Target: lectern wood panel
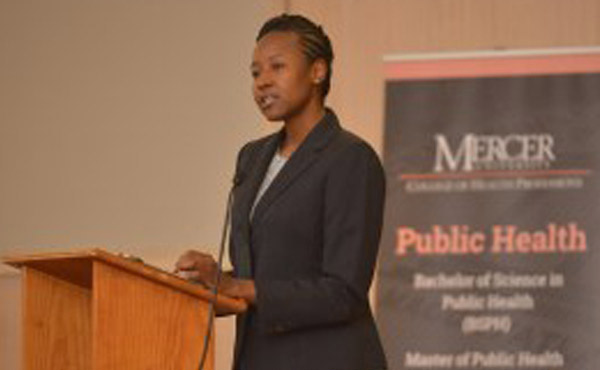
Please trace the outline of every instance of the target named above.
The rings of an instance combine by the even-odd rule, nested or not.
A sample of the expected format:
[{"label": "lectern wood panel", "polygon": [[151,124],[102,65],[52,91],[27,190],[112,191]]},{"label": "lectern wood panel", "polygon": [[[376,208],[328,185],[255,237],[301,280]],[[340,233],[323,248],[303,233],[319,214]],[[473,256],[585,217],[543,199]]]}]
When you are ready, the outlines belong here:
[{"label": "lectern wood panel", "polygon": [[[137,370],[193,370],[197,369],[204,338],[207,320],[207,302],[181,291],[174,290],[163,284],[157,284],[142,277],[101,261],[94,261],[93,272],[93,327],[95,342],[93,348],[94,370],[114,370],[118,369]],[[211,347],[210,356],[204,369],[213,369],[214,365],[213,351]]]},{"label": "lectern wood panel", "polygon": [[39,271],[25,267],[23,271],[23,305],[24,351],[23,365],[25,370],[91,370],[91,291],[82,287]]},{"label": "lectern wood panel", "polygon": [[[84,251],[51,253],[8,258],[2,258],[4,262],[23,269],[24,370],[197,370],[206,332],[209,302],[215,298],[217,312],[241,313],[247,309],[246,302],[219,295],[215,297],[211,292],[156,268],[98,249]],[[208,359],[203,370],[214,370],[214,338],[210,343]]]}]

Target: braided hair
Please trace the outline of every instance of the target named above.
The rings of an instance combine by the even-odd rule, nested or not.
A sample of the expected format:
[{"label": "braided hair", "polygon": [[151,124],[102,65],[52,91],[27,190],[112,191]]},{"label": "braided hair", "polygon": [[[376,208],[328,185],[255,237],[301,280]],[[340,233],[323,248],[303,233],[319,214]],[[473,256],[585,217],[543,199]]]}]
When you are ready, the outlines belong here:
[{"label": "braided hair", "polygon": [[266,35],[271,32],[279,31],[282,32],[294,32],[299,36],[304,55],[310,63],[320,59],[324,60],[327,65],[327,74],[321,86],[322,96],[324,100],[330,90],[332,70],[332,63],[334,56],[331,43],[329,38],[325,33],[322,27],[316,24],[304,16],[298,15],[283,14],[268,20],[261,28],[256,38],[257,42]]}]

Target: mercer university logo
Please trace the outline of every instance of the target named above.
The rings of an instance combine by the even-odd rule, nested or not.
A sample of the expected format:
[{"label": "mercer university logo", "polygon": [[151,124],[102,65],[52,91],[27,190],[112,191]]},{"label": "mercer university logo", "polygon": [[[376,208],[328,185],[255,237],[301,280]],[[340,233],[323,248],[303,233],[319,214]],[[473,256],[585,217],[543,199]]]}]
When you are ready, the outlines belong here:
[{"label": "mercer university logo", "polygon": [[512,134],[504,136],[496,135],[479,135],[468,133],[461,140],[458,146],[452,147],[444,135],[438,134],[434,136],[436,151],[434,167],[434,172],[454,171],[501,170],[520,170],[547,169],[556,158],[553,151],[554,139],[550,134]]}]

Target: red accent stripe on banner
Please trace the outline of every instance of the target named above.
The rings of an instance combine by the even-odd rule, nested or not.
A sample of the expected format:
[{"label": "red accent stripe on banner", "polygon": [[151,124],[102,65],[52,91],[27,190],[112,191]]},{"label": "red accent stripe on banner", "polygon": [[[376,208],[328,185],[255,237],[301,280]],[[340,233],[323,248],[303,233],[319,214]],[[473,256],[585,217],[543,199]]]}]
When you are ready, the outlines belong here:
[{"label": "red accent stripe on banner", "polygon": [[447,78],[464,78],[533,75],[571,74],[600,72],[600,55],[564,55],[509,57],[498,57],[462,59],[445,59],[410,61],[397,61],[385,63],[384,72],[387,79],[410,80],[421,80]]},{"label": "red accent stripe on banner", "polygon": [[580,170],[547,170],[525,171],[479,171],[455,173],[427,173],[401,174],[400,179],[405,180],[448,179],[479,178],[502,177],[534,177],[557,176],[577,176],[588,175],[592,172],[589,170],[582,169]]}]

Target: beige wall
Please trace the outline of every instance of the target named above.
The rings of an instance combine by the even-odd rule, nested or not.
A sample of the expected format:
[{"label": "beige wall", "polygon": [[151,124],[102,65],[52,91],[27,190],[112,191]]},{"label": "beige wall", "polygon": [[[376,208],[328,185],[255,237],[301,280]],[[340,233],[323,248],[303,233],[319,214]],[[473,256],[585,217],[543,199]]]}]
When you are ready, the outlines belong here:
[{"label": "beige wall", "polygon": [[20,277],[15,274],[10,275],[0,275],[0,369],[7,370],[15,370],[20,369],[20,359],[21,338],[20,325],[21,321],[20,300]]},{"label": "beige wall", "polygon": [[[214,249],[218,243],[226,195],[230,183],[236,153],[240,144],[262,133],[262,120],[251,99],[249,64],[256,31],[267,15],[273,11],[271,3],[240,0],[201,1],[185,0],[166,1],[158,0],[0,0],[0,255],[44,249],[99,245],[139,255],[149,262],[169,268],[181,251],[192,246]],[[17,370],[19,361],[19,291],[17,275],[0,265],[0,370]],[[232,320],[219,320],[217,369],[229,369],[232,341]]]},{"label": "beige wall", "polygon": [[0,78],[0,174],[0,253],[49,246],[102,244],[142,254],[153,261],[170,260],[185,246],[192,244],[216,245],[227,191],[237,149],[242,143],[260,132],[261,119],[250,97],[249,63],[256,30],[264,18],[267,6],[241,0],[215,2],[142,0],[83,1],[73,0],[34,1],[0,0],[0,35],[1,39]]},{"label": "beige wall", "polygon": [[323,24],[332,37],[336,54],[335,73],[330,101],[345,121],[347,127],[369,140],[377,149],[381,149],[383,118],[383,92],[382,56],[405,53],[476,50],[500,50],[522,48],[544,48],[600,45],[600,0],[325,0],[288,0],[290,11],[305,14]]}]

